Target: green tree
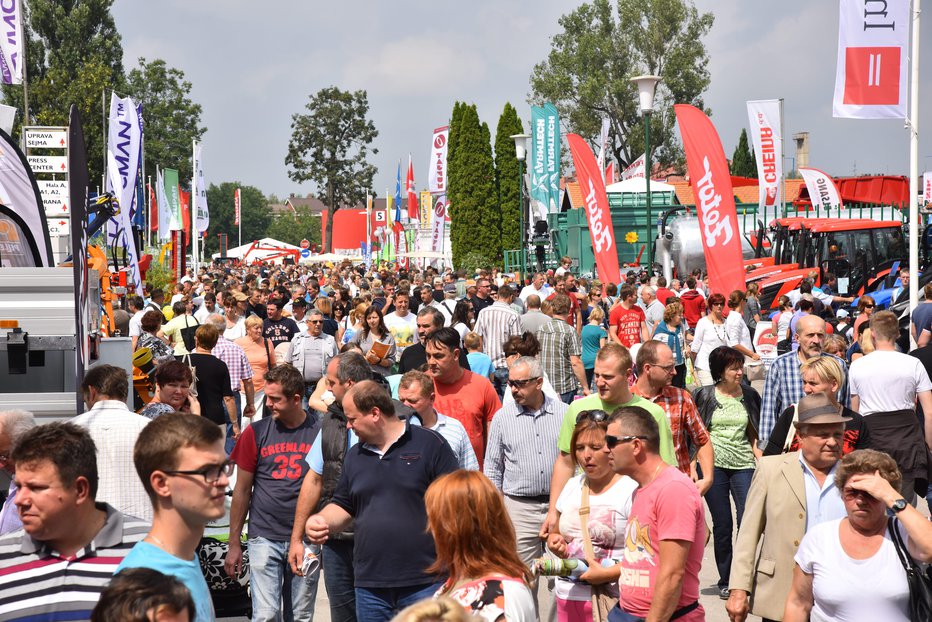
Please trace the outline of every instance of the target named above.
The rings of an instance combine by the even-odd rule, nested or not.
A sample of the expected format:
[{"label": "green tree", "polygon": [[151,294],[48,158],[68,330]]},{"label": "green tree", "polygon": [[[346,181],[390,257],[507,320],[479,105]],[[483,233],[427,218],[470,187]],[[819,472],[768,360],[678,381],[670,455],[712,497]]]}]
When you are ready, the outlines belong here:
[{"label": "green tree", "polygon": [[702,95],[709,84],[708,58],[703,40],[713,24],[712,13],[699,13],[690,0],[616,0],[615,11],[608,0],[592,0],[559,19],[563,31],[554,36],[548,59],[535,66],[530,79],[532,91],[531,103],[553,102],[560,111],[563,129],[587,137],[599,136],[602,118],[610,119],[609,147],[622,168],[644,152],[644,133],[637,100],[637,89],[629,79],[639,74],[661,75],[663,81],[658,85],[651,123],[651,143],[655,161],[664,166],[681,162],[682,156],[674,132],[675,116],[672,110],[673,103],[688,103],[705,110]]},{"label": "green tree", "polygon": [[[101,118],[101,93],[114,89],[120,92],[124,85],[121,39],[110,11],[114,0],[32,0],[24,6],[25,65],[29,86],[29,125],[67,125],[70,105],[75,103],[85,121],[84,131],[91,186],[95,186],[103,179],[105,134],[92,120]],[[18,85],[4,85],[2,89],[4,102],[23,111],[23,88]],[[18,114],[13,138],[18,138],[23,119]]]},{"label": "green tree", "polygon": [[278,215],[273,218],[268,228],[266,236],[297,246],[302,239],[306,239],[312,244],[321,244],[321,214],[316,214],[306,207],[301,207],[294,213],[290,211]]},{"label": "green tree", "polygon": [[210,184],[207,190],[207,198],[210,211],[210,219],[205,246],[205,256],[219,251],[218,234],[225,233],[228,237],[228,248],[233,248],[239,245],[238,239],[239,227],[234,224],[234,195],[236,188],[241,188],[241,200],[242,242],[246,244],[265,237],[272,219],[268,209],[268,200],[258,188],[235,181],[218,184]]},{"label": "green tree", "polygon": [[[366,90],[351,92],[343,91],[336,87],[327,87],[312,95],[306,106],[307,114],[295,113],[292,118],[292,134],[285,162],[290,168],[288,172],[289,178],[297,182],[312,181],[317,185],[319,197],[328,208],[327,229],[332,232],[334,214],[340,207],[357,205],[365,200],[367,189],[371,189],[376,167],[366,161],[369,153],[377,154],[378,150],[369,146],[379,134],[373,122],[367,118],[369,107]],[[328,236],[325,251],[331,252],[333,236]]]},{"label": "green tree", "polygon": [[127,76],[127,94],[132,97],[135,103],[142,105],[145,137],[145,155],[148,167],[153,169],[155,165],[177,169],[182,185],[189,185],[192,175],[192,141],[201,140],[207,129],[201,126],[202,107],[190,99],[191,83],[185,80],[183,71],[168,66],[164,60],[158,59],[147,62],[145,58],[139,58],[137,67],[132,69]]},{"label": "green tree", "polygon": [[515,145],[510,136],[523,133],[523,126],[514,107],[510,103],[506,103],[498,123],[495,142],[495,176],[501,222],[501,243],[503,250],[520,249],[521,241],[520,221],[521,217],[519,178],[519,165],[515,152]]},{"label": "green tree", "polygon": [[746,129],[742,129],[738,142],[731,161],[730,171],[732,175],[752,178],[756,179],[758,176],[755,152],[750,147]]},{"label": "green tree", "polygon": [[450,179],[451,241],[454,265],[461,265],[461,261],[467,252],[473,252],[494,261],[501,257],[501,216],[498,211],[498,207],[490,132],[487,124],[481,123],[475,105],[461,107],[461,116],[456,125],[456,146],[453,159],[447,159]]}]

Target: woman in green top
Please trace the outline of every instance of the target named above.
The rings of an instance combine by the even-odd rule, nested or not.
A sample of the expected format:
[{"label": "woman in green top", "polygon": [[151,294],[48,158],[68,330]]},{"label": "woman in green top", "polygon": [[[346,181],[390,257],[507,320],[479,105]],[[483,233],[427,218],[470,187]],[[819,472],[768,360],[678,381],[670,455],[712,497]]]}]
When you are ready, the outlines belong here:
[{"label": "woman in green top", "polygon": [[697,408],[710,436],[714,452],[714,471],[713,484],[705,496],[712,518],[715,559],[720,578],[718,584],[719,594],[722,599],[728,599],[729,576],[733,553],[732,540],[734,530],[729,496],[734,500],[738,525],[741,521],[748,491],[757,461],[762,454],[757,445],[761,399],[756,390],[742,383],[745,357],[739,350],[728,346],[720,346],[709,354],[710,374],[716,384],[698,389],[694,395]]}]

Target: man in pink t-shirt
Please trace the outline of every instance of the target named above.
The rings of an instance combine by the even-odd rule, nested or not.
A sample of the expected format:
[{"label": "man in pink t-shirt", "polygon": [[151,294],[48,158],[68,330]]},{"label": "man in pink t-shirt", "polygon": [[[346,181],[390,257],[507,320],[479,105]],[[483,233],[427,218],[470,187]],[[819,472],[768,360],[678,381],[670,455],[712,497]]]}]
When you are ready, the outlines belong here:
[{"label": "man in pink t-shirt", "polygon": [[621,610],[610,613],[609,620],[623,620],[625,614],[639,618],[701,622],[705,620],[704,611],[699,602],[699,576],[705,538],[704,514],[699,493],[689,477],[665,463],[659,454],[659,433],[656,421],[643,407],[620,407],[610,418],[604,447],[614,472],[629,476],[638,483],[627,524],[619,581],[620,601],[618,606]]},{"label": "man in pink t-shirt", "polygon": [[609,337],[615,342],[629,348],[633,345],[644,342],[651,338],[647,328],[645,313],[636,303],[637,299],[637,292],[634,286],[625,284],[619,291],[619,302],[611,309],[609,317]]}]

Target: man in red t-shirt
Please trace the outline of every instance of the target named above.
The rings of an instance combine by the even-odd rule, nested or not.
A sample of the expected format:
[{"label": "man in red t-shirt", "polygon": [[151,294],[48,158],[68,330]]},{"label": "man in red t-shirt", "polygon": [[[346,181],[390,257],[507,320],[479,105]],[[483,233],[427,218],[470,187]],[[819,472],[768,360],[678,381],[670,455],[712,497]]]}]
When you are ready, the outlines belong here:
[{"label": "man in red t-shirt", "polygon": [[567,318],[567,323],[577,331],[577,333],[581,333],[582,327],[582,319],[579,299],[575,291],[575,278],[570,272],[565,272],[557,277],[554,292],[547,297],[547,301],[552,301],[556,294],[561,293],[565,294],[569,297],[571,304],[571,308]]},{"label": "man in red t-shirt", "polygon": [[687,290],[680,295],[680,300],[684,308],[684,318],[691,329],[695,327],[698,322],[706,313],[706,302],[705,297],[701,292],[697,290],[697,282],[695,277],[691,276],[686,281]]},{"label": "man in red t-shirt", "polygon": [[487,378],[462,368],[458,362],[461,342],[459,334],[454,328],[446,327],[435,330],[427,336],[425,345],[427,361],[427,373],[434,379],[435,395],[434,407],[436,411],[457,420],[464,426],[474,450],[481,470],[483,462],[489,424],[495,414],[501,407],[501,403],[493,386]]},{"label": "man in red t-shirt", "polygon": [[615,342],[630,348],[632,345],[646,341],[650,338],[646,323],[646,318],[643,310],[636,304],[637,296],[637,291],[633,285],[625,284],[619,289],[619,303],[611,310],[609,320],[610,327],[609,332],[610,338]]},{"label": "man in red t-shirt", "polygon": [[664,305],[666,305],[670,297],[675,297],[676,293],[667,287],[667,282],[665,276],[659,276],[657,279],[657,286],[655,294],[658,300]]}]

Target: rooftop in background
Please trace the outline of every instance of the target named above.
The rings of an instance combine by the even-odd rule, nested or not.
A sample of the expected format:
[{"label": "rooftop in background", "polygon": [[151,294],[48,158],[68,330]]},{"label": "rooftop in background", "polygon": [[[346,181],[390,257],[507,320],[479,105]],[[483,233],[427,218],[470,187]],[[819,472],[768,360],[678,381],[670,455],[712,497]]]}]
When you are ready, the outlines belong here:
[{"label": "rooftop in background", "polygon": [[[309,194],[304,197],[293,195],[285,199],[283,203],[274,203],[269,205],[271,211],[273,216],[294,211],[303,208],[309,208],[312,214],[321,214],[327,210],[327,206],[319,199]],[[376,198],[373,202],[373,210],[384,210],[386,201],[384,198]],[[365,204],[361,203],[354,207],[358,209],[365,209]]]}]

